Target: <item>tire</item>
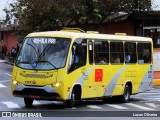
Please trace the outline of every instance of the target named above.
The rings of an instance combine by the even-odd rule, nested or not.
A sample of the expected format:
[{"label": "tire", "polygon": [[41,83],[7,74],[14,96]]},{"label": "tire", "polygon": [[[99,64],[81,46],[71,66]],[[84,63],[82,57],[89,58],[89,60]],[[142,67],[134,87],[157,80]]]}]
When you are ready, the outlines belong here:
[{"label": "tire", "polygon": [[76,93],[75,95],[74,89],[71,94],[71,99],[66,101],[66,106],[69,108],[73,108],[75,105],[76,97]]},{"label": "tire", "polygon": [[122,102],[124,103],[129,102],[130,98],[131,90],[129,86],[127,84],[124,89],[124,92],[122,96],[120,96]]},{"label": "tire", "polygon": [[33,99],[29,98],[24,98],[24,102],[26,107],[32,107],[33,101]]}]

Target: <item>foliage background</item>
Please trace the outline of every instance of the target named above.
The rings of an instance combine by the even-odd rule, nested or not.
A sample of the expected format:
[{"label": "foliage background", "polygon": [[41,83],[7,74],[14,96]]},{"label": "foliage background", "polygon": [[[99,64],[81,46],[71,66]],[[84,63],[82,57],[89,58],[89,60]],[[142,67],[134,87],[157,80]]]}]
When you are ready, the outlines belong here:
[{"label": "foliage background", "polygon": [[3,22],[15,30],[17,34],[24,36],[29,33],[31,32],[40,31],[46,31],[57,30],[63,27],[74,25],[77,26],[82,26],[80,25],[86,26],[90,24],[101,24],[105,21],[106,23],[106,19],[110,19],[110,21],[112,21],[112,17],[110,16],[116,16],[125,14],[140,13],[144,13],[151,10],[151,0],[16,0],[15,2],[10,4],[10,9],[4,9],[6,13],[6,18]]}]

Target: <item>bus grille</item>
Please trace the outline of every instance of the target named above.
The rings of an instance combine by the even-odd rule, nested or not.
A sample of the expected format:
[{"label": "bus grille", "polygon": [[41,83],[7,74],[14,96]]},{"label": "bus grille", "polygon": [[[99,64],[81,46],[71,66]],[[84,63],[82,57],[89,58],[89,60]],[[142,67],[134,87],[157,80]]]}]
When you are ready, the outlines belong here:
[{"label": "bus grille", "polygon": [[53,77],[53,74],[46,75],[40,74],[26,74],[20,73],[21,76],[28,78],[49,78]]}]

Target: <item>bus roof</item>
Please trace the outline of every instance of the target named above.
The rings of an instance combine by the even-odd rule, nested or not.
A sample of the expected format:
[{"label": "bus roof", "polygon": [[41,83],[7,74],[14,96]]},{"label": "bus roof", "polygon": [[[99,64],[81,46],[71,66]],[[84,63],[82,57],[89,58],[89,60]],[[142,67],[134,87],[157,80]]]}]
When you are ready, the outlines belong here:
[{"label": "bus roof", "polygon": [[73,38],[83,38],[98,39],[114,40],[129,40],[133,41],[131,40],[138,41],[152,41],[152,39],[148,37],[144,37],[132,36],[127,36],[107,34],[102,34],[86,33],[79,33],[75,32],[59,31],[48,31],[44,32],[39,32],[31,33],[25,37],[58,37]]}]

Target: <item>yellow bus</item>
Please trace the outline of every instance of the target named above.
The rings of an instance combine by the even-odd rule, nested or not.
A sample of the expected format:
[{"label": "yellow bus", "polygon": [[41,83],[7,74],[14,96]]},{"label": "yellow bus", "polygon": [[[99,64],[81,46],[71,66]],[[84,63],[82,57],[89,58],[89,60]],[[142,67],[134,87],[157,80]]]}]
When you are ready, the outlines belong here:
[{"label": "yellow bus", "polygon": [[70,29],[72,30],[51,31],[47,32],[37,32],[27,35],[24,41],[20,51],[18,55],[13,68],[12,79],[11,87],[13,96],[20,97],[24,97],[24,102],[27,107],[32,106],[34,100],[48,100],[65,101],[67,107],[73,107],[76,103],[81,101],[81,99],[100,98],[116,96],[123,102],[128,102],[130,98],[130,95],[135,94],[149,90],[151,88],[153,73],[153,44],[151,38],[130,36],[120,35],[113,35],[103,34],[88,32],[80,32],[77,30]]}]

